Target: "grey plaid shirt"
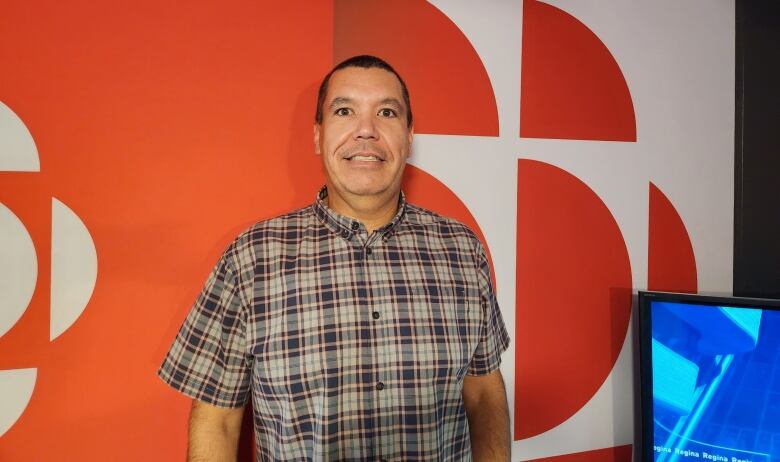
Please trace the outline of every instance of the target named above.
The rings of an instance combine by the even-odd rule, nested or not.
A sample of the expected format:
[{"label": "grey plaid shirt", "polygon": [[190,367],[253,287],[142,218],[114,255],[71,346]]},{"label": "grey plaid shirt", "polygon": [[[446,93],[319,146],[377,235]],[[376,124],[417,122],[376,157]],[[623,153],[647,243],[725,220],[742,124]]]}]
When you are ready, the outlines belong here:
[{"label": "grey plaid shirt", "polygon": [[221,407],[242,407],[252,396],[258,461],[415,460],[456,461],[471,460],[469,430],[462,398],[464,375],[485,375],[497,369],[509,338],[493,292],[485,253],[478,239],[466,226],[404,202],[403,194],[398,213],[390,223],[369,236],[364,226],[327,208],[322,200],[328,193],[324,188],[312,206],[254,225],[235,240],[222,255],[177,336],[158,373],[165,382],[190,397]]}]

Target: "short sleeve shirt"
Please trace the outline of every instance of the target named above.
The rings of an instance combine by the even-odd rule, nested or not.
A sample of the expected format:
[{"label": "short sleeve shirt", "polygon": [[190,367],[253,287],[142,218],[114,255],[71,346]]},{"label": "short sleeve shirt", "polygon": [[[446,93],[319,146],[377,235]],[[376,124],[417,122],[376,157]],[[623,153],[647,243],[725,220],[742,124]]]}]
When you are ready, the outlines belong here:
[{"label": "short sleeve shirt", "polygon": [[187,396],[220,407],[239,407],[253,399],[257,461],[417,461],[462,461],[471,459],[469,432],[462,396],[464,376],[487,374],[497,369],[509,339],[492,287],[488,262],[482,246],[471,230],[460,223],[406,203],[402,196],[398,212],[389,224],[369,235],[362,224],[333,212],[324,203],[327,192],[324,188],[313,205],[255,225],[237,237],[217,262],[158,372],[164,381]]}]

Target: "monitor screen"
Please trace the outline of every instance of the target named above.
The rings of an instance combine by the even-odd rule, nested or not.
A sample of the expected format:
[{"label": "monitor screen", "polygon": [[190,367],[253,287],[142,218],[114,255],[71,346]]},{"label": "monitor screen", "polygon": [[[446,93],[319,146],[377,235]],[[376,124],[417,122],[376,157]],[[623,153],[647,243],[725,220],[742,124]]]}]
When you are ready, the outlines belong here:
[{"label": "monitor screen", "polygon": [[672,462],[681,461],[760,462],[780,462],[780,301],[646,292],[639,292],[642,461]]}]

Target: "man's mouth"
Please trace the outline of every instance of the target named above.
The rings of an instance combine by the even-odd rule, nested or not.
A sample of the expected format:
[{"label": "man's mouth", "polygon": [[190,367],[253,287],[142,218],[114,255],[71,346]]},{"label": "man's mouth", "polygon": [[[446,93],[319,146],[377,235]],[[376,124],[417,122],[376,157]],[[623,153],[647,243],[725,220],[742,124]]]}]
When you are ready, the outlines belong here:
[{"label": "man's mouth", "polygon": [[380,156],[374,155],[355,154],[350,156],[345,157],[345,160],[352,161],[361,161],[376,162],[380,162],[384,160],[379,157]]},{"label": "man's mouth", "polygon": [[362,148],[358,148],[347,152],[343,154],[343,159],[348,161],[371,162],[382,162],[386,160],[386,157],[384,153],[378,150]]}]

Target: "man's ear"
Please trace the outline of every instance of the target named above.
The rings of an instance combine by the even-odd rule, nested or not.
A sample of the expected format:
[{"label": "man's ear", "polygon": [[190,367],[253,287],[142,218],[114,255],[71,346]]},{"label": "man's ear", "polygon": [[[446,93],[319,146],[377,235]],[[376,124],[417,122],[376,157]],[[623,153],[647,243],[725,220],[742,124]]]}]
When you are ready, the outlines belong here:
[{"label": "man's ear", "polygon": [[315,123],[313,127],[313,137],[315,150],[315,154],[319,155],[321,154],[320,143],[320,132],[321,128],[319,123]]},{"label": "man's ear", "polygon": [[413,124],[409,129],[408,137],[409,151],[407,158],[411,156],[412,152],[413,137],[414,133],[414,129]]}]

